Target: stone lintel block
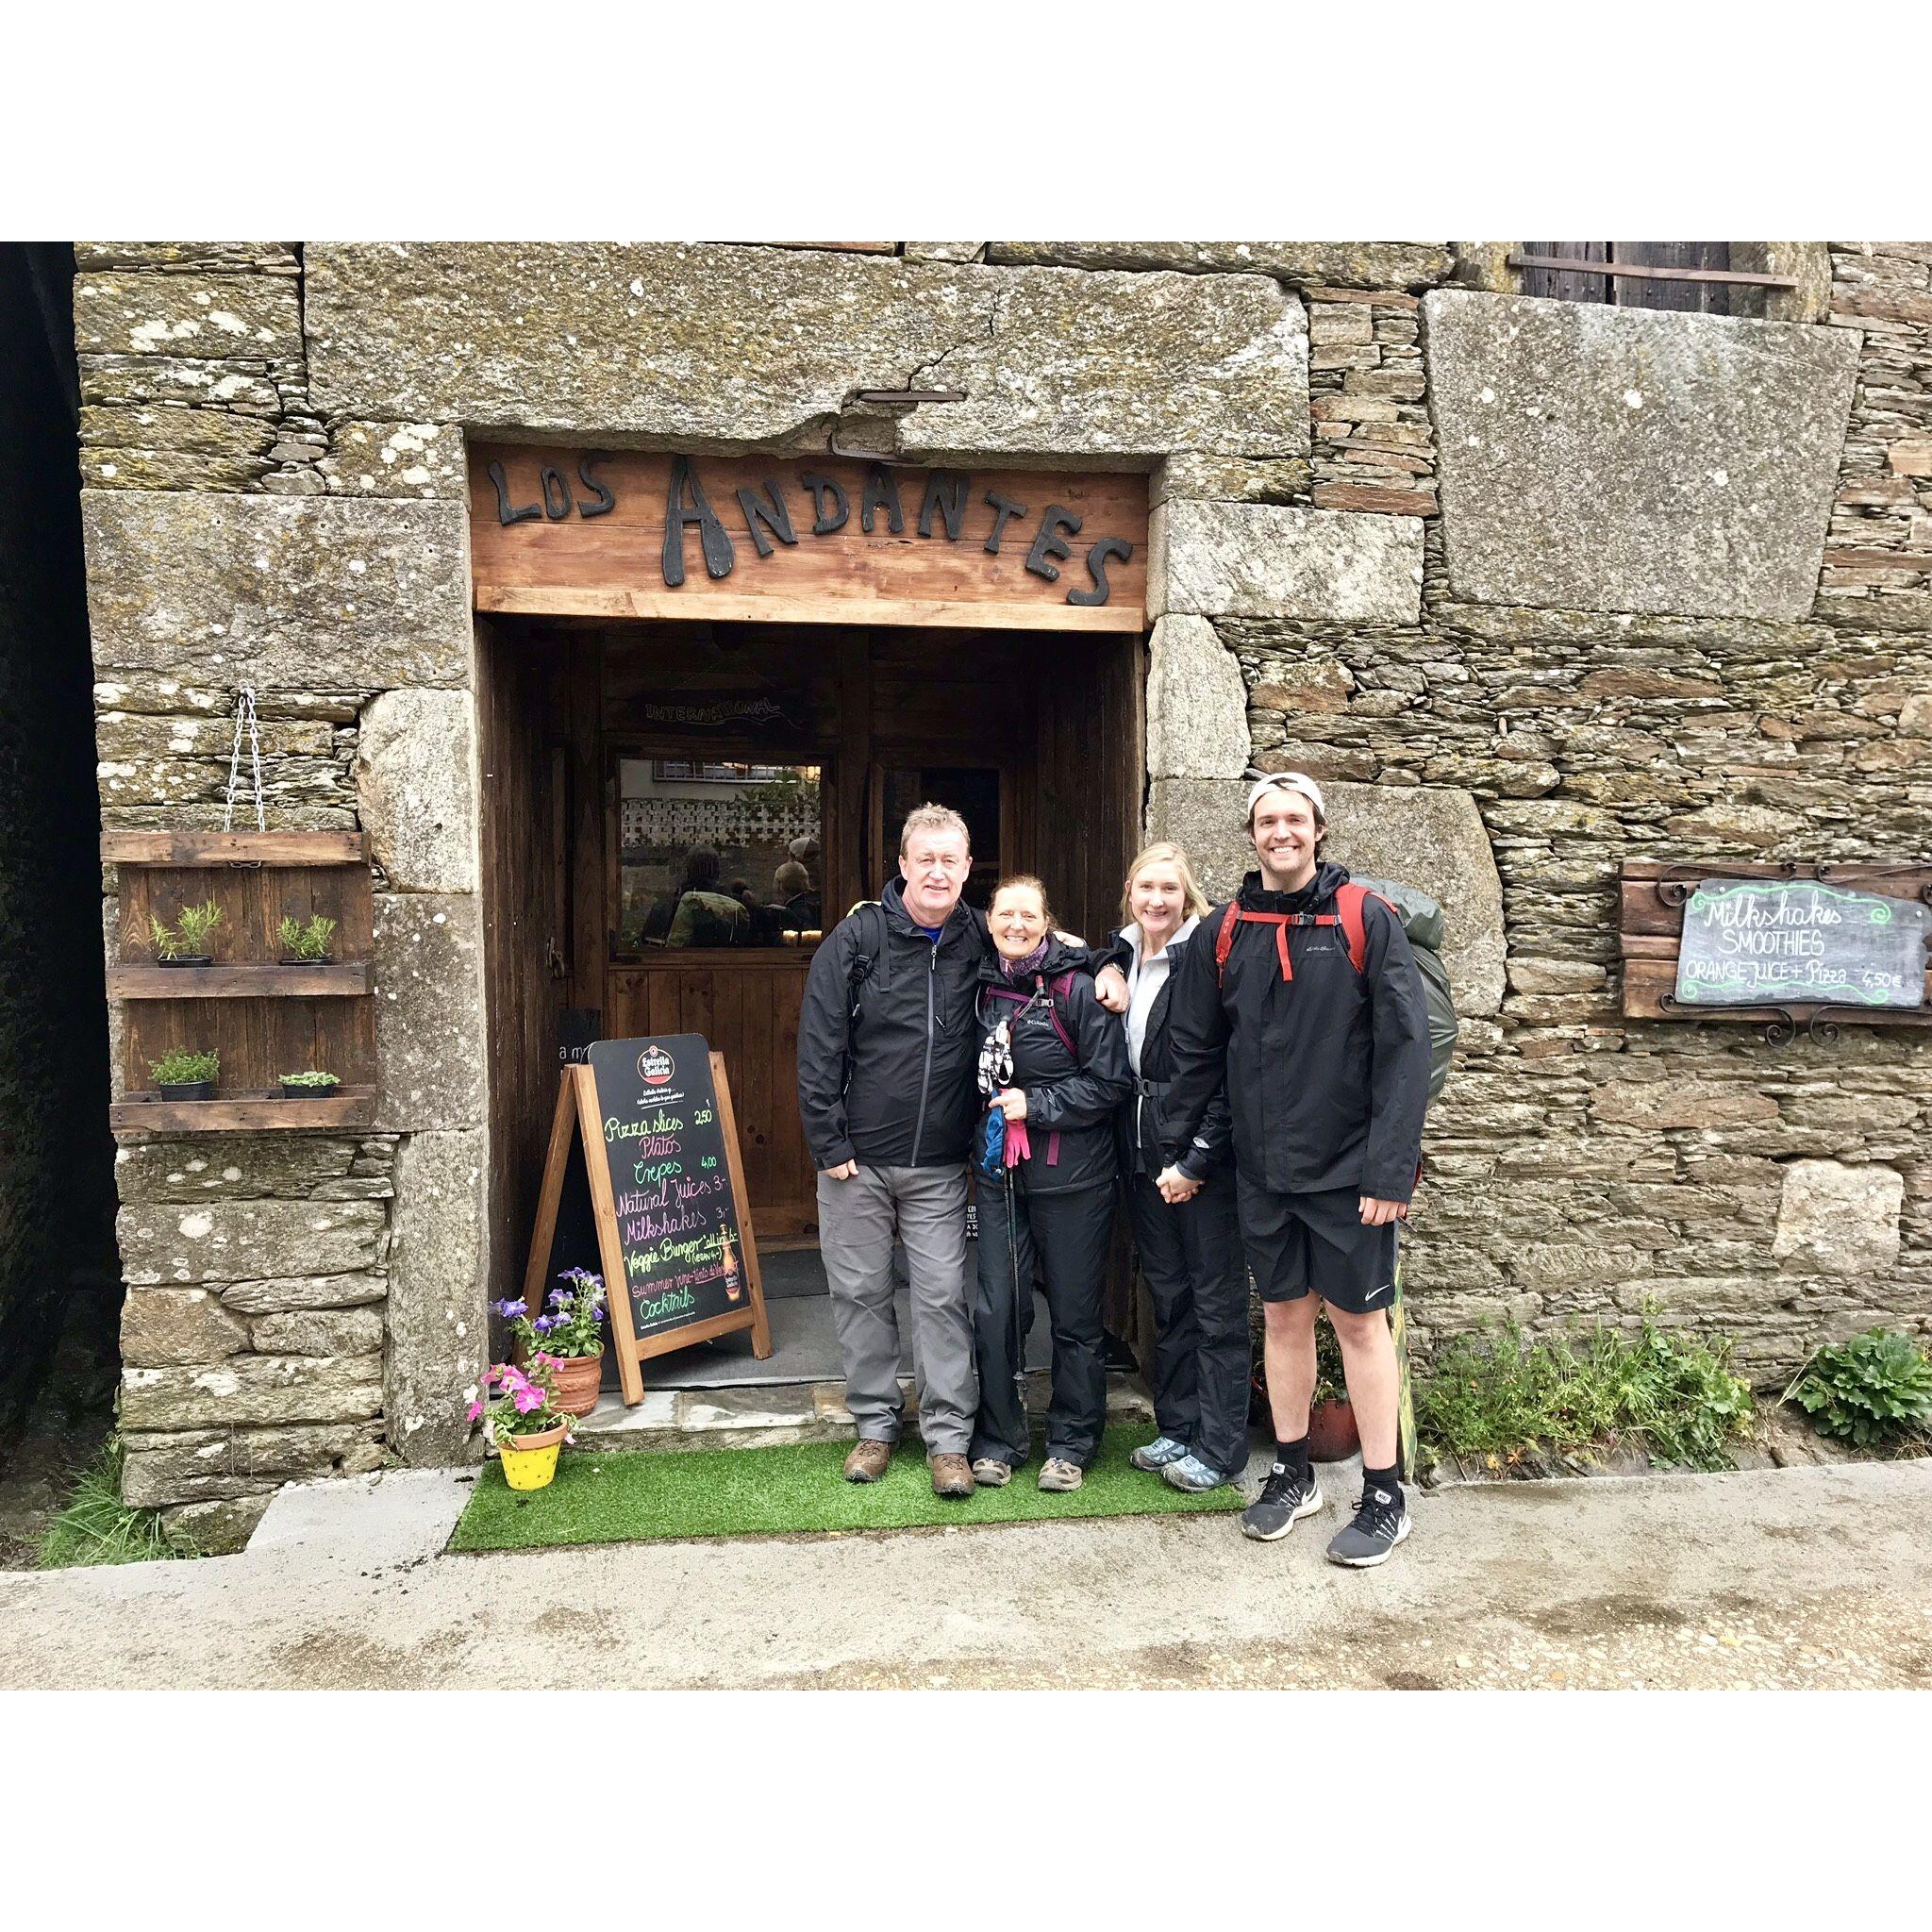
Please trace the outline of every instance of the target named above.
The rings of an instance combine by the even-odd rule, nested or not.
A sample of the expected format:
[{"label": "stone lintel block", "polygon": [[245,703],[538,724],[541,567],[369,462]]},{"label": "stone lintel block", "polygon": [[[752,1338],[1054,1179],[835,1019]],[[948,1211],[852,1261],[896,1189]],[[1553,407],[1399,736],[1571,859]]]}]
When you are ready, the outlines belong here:
[{"label": "stone lintel block", "polygon": [[75,286],[75,343],[80,354],[299,359],[303,352],[301,310],[294,283],[284,277],[185,274],[160,275],[113,272],[78,274]]},{"label": "stone lintel block", "polygon": [[250,1424],[332,1424],[366,1421],[382,1413],[381,1357],[374,1354],[352,1357],[238,1356],[220,1365],[127,1368],[123,1376],[121,1418],[124,1427],[133,1430],[183,1430]]},{"label": "stone lintel block", "polygon": [[129,1289],[371,1270],[381,1261],[387,1236],[387,1217],[383,1205],[365,1202],[314,1203],[298,1201],[209,1199],[193,1203],[124,1202],[117,1218],[117,1237]]},{"label": "stone lintel block", "polygon": [[1305,458],[1279,458],[1222,456],[1191,451],[1173,454],[1156,467],[1150,486],[1150,506],[1157,507],[1170,501],[1191,499],[1220,501],[1284,503],[1306,500],[1311,484],[1311,463]]},{"label": "stone lintel block", "polygon": [[1153,510],[1150,525],[1149,611],[1154,617],[1169,613],[1392,625],[1414,624],[1420,613],[1423,540],[1422,525],[1413,518],[1360,514],[1271,505],[1175,500]]},{"label": "stone lintel block", "polygon": [[188,684],[232,688],[244,675],[261,690],[379,689],[400,685],[456,686],[468,682],[472,637],[466,522],[461,504],[282,497],[196,491],[83,491],[92,646],[99,675],[155,671]]},{"label": "stone lintel block", "polygon": [[1146,698],[1148,772],[1155,777],[1239,778],[1246,768],[1250,750],[1245,689],[1239,664],[1206,618],[1171,614],[1156,622],[1151,640]]},{"label": "stone lintel block", "polygon": [[124,1364],[146,1367],[215,1362],[249,1348],[247,1326],[225,1310],[214,1293],[206,1288],[170,1289],[137,1287],[128,1290],[122,1307],[121,1354]]},{"label": "stone lintel block", "polygon": [[1586,610],[1797,619],[1812,608],[1858,361],[1857,340],[1845,330],[1436,289],[1424,300],[1431,393],[1439,439],[1443,525],[1451,587],[1457,599]]},{"label": "stone lintel block", "polygon": [[373,973],[376,1006],[377,1124],[386,1131],[469,1127],[482,1122],[486,1097],[480,915],[475,895],[435,892],[378,892],[374,901]]},{"label": "stone lintel block", "polygon": [[1167,270],[1199,273],[1260,273],[1291,283],[1397,290],[1441,282],[1453,263],[1448,243],[1422,242],[995,242],[986,244],[988,260],[998,263],[1136,271]]},{"label": "stone lintel block", "polygon": [[466,1388],[476,1381],[485,1364],[488,1337],[485,1303],[487,1195],[485,1134],[475,1131],[414,1133],[399,1149],[395,1179],[396,1235],[388,1307],[387,1408],[391,1445],[411,1465],[439,1465],[472,1460],[479,1451],[464,1416]]},{"label": "stone lintel block", "polygon": [[1899,1171],[1883,1165],[1801,1158],[1785,1167],[1773,1255],[1790,1271],[1853,1275],[1883,1274],[1898,1264],[1901,1245],[1900,1223],[1905,1179]]},{"label": "stone lintel block", "polygon": [[1151,457],[1177,448],[1291,455],[1307,450],[1306,327],[1300,305],[1262,276],[1082,275],[879,256],[713,244],[313,244],[305,256],[311,394],[325,413],[363,421],[483,423],[528,430],[622,435],[700,451],[760,446],[822,447],[856,390],[915,386],[963,390],[962,403],[920,406],[897,422],[901,449],[935,458],[1025,455]]},{"label": "stone lintel block", "polygon": [[359,814],[391,891],[474,892],[476,887],[478,832],[474,777],[473,700],[469,691],[408,689],[381,692],[363,711],[355,765]]}]

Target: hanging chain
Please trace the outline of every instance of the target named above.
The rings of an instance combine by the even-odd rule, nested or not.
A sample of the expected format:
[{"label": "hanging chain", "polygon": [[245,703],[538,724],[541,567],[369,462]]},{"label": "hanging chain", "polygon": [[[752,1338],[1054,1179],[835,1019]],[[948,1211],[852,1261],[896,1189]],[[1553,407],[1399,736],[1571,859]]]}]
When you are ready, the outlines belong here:
[{"label": "hanging chain", "polygon": [[258,830],[266,830],[258,724],[254,687],[243,686],[238,693],[225,806],[224,830],[232,829],[238,791],[240,787],[240,765],[244,729],[249,744],[255,813]]}]

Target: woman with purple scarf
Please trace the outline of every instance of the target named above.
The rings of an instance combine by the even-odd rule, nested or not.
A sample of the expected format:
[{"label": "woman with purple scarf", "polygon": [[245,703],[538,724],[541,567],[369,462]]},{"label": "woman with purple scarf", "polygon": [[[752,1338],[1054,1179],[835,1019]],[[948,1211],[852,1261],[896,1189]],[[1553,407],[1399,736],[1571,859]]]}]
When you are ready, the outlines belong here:
[{"label": "woman with purple scarf", "polygon": [[1107,1405],[1102,1301],[1113,1211],[1116,1163],[1112,1119],[1133,1084],[1120,1022],[1098,1004],[1091,982],[1058,939],[1041,881],[1023,874],[1001,882],[987,917],[997,955],[984,968],[978,1004],[981,1033],[980,1085],[990,1107],[975,1156],[978,1238],[974,1323],[981,1403],[971,1451],[973,1478],[986,1487],[1003,1486],[1029,1457],[1030,1438],[1020,1385],[1037,1266],[1043,1274],[1053,1340],[1052,1389],[1041,1491],[1076,1491],[1098,1447]]}]

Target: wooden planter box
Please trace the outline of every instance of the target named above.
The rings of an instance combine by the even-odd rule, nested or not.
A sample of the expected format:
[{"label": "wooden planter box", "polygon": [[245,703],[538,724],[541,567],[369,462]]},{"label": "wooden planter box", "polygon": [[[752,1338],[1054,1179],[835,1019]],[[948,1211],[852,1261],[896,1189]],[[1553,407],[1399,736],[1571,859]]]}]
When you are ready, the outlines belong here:
[{"label": "wooden planter box", "polygon": [[[375,1119],[375,1020],[370,962],[374,916],[366,834],[359,832],[258,832],[114,831],[102,834],[102,858],[120,868],[119,961],[108,969],[108,993],[124,1002],[125,1097],[110,1108],[111,1125],[120,1133],[361,1126]],[[219,902],[225,916],[210,939],[212,963],[204,967],[166,967],[155,960],[150,917],[172,923],[183,905]],[[217,1051],[222,1068],[215,1099],[166,1102],[153,1089],[148,1064],[171,1050]],[[277,929],[283,917],[305,920],[318,913],[337,920],[330,965],[280,966]],[[332,1071],[342,1084],[325,1098],[292,1100],[279,1094],[280,1074],[310,1069]]]}]

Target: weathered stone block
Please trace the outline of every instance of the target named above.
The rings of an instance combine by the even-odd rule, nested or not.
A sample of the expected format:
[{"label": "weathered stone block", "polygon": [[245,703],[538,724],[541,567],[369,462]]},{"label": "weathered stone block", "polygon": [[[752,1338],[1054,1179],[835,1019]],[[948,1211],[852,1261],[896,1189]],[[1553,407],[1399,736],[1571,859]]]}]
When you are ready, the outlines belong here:
[{"label": "weathered stone block", "polygon": [[252,1343],[257,1352],[277,1355],[322,1356],[358,1355],[381,1350],[384,1335],[384,1317],[379,1307],[360,1307],[341,1309],[282,1312],[266,1315],[253,1324]]},{"label": "weathered stone block", "polygon": [[237,1356],[220,1366],[129,1368],[123,1376],[121,1415],[124,1427],[133,1430],[203,1429],[230,1424],[360,1422],[382,1413],[381,1358],[375,1355],[353,1357],[249,1356]]},{"label": "weathered stone block", "polygon": [[467,893],[475,891],[477,822],[473,777],[473,702],[469,692],[411,689],[382,692],[363,711],[355,766],[361,820],[391,891]]},{"label": "weathered stone block", "polygon": [[1885,1166],[1804,1159],[1786,1166],[1773,1254],[1790,1269],[1840,1274],[1878,1274],[1892,1269],[1899,1261],[1904,1179],[1900,1172]]},{"label": "weathered stone block", "polygon": [[306,253],[310,392],[327,412],[358,419],[458,423],[649,436],[695,449],[819,442],[858,389],[927,386],[963,389],[964,403],[921,406],[898,422],[903,449],[926,455],[1156,454],[1178,447],[1291,455],[1307,447],[1305,325],[1299,306],[1261,277],[1074,275],[871,256],[723,245],[720,244],[315,244]]},{"label": "weathered stone block", "polygon": [[1423,541],[1421,525],[1411,518],[1362,515],[1280,506],[1188,501],[1171,501],[1153,511],[1150,523],[1149,610],[1157,616],[1167,612],[1385,624],[1414,623],[1419,615]]},{"label": "weathered stone block", "polygon": [[1458,1013],[1477,1016],[1497,1012],[1503,997],[1505,944],[1501,884],[1490,841],[1474,796],[1466,791],[1433,786],[1407,787],[1338,783],[1324,785],[1330,829],[1325,854],[1357,874],[1400,881],[1428,893],[1442,905],[1445,926],[1444,959]]},{"label": "weathered stone block", "polygon": [[1150,485],[1150,505],[1155,507],[1173,500],[1198,499],[1220,501],[1287,503],[1307,499],[1311,477],[1311,464],[1304,458],[1279,458],[1211,455],[1196,452],[1177,452],[1156,467]]},{"label": "weathered stone block", "polygon": [[163,1510],[161,1520],[165,1534],[183,1548],[206,1557],[236,1554],[244,1549],[273,1499],[272,1487],[264,1480],[258,1494],[225,1500],[190,1503]]},{"label": "weathered stone block", "polygon": [[1846,331],[1437,289],[1424,298],[1431,391],[1439,439],[1443,526],[1451,585],[1458,599],[1569,608],[1797,618],[1811,610],[1857,363],[1857,341]]},{"label": "weathered stone block", "polygon": [[387,1361],[388,1412],[391,1445],[412,1465],[466,1461],[477,1453],[463,1414],[465,1388],[476,1381],[486,1361],[485,1273],[485,1136],[474,1131],[412,1134],[399,1152],[396,1174],[397,1236],[391,1268]]},{"label": "weathered stone block", "polygon": [[129,1288],[287,1275],[369,1271],[380,1261],[387,1227],[386,1210],[375,1203],[210,1199],[193,1204],[124,1203],[117,1218],[117,1236]]},{"label": "weathered stone block", "polygon": [[302,319],[294,282],[280,276],[120,274],[79,274],[74,291],[75,343],[82,354],[285,358],[294,359],[302,355]]},{"label": "weathered stone block", "polygon": [[468,680],[471,630],[466,526],[459,504],[292,499],[205,492],[83,491],[94,661],[105,677],[120,671],[158,671],[191,684],[233,685],[243,667],[258,687],[376,689],[399,685],[456,686]]},{"label": "weathered stone block", "polygon": [[1156,622],[1151,640],[1146,701],[1148,774],[1156,777],[1240,778],[1250,757],[1245,688],[1238,662],[1205,618],[1171,614]]},{"label": "weathered stone block", "polygon": [[322,1183],[349,1174],[359,1146],[353,1139],[279,1133],[225,1136],[211,1154],[208,1141],[158,1140],[117,1150],[115,1184],[123,1202],[200,1202],[211,1196],[234,1197],[306,1195]]},{"label": "weathered stone block", "polygon": [[995,242],[986,244],[989,261],[1134,271],[1176,270],[1202,273],[1257,272],[1296,283],[1396,290],[1441,281],[1451,270],[1449,244],[1438,242]]},{"label": "weathered stone block", "polygon": [[377,1124],[387,1130],[472,1126],[484,1117],[484,1098],[480,918],[474,895],[383,892],[374,902],[374,978],[376,1004]]},{"label": "weathered stone block", "polygon": [[80,430],[82,444],[96,450],[135,449],[238,457],[265,456],[275,440],[273,426],[256,417],[215,408],[180,407],[120,408],[87,406],[82,408]]},{"label": "weathered stone block", "polygon": [[184,356],[80,356],[79,360],[81,393],[85,405],[141,408],[158,405],[189,404],[199,413],[233,412],[275,419],[281,414],[281,398],[262,360],[245,358],[224,360],[194,359]]},{"label": "weathered stone block", "polygon": [[1780,1111],[1776,1097],[1739,1084],[1707,1080],[1674,1074],[1656,1079],[1613,1078],[1606,1081],[1591,1096],[1591,1108],[1598,1124],[1655,1130],[1715,1127],[1778,1120]]},{"label": "weathered stone block", "polygon": [[468,481],[462,433],[458,427],[425,424],[346,423],[337,427],[328,455],[318,464],[330,494],[468,501]]},{"label": "weathered stone block", "polygon": [[123,1498],[130,1507],[152,1507],[258,1494],[268,1481],[285,1481],[297,1476],[360,1474],[380,1467],[384,1458],[379,1424],[371,1423],[154,1433],[125,1433]]},{"label": "weathered stone block", "polygon": [[134,1287],[124,1297],[121,1325],[121,1353],[124,1365],[151,1366],[214,1362],[249,1348],[248,1330],[206,1289],[172,1290]]},{"label": "weathered stone block", "polygon": [[240,1315],[268,1315],[299,1310],[354,1308],[384,1301],[389,1290],[385,1275],[352,1274],[237,1281],[222,1289],[223,1307]]}]

